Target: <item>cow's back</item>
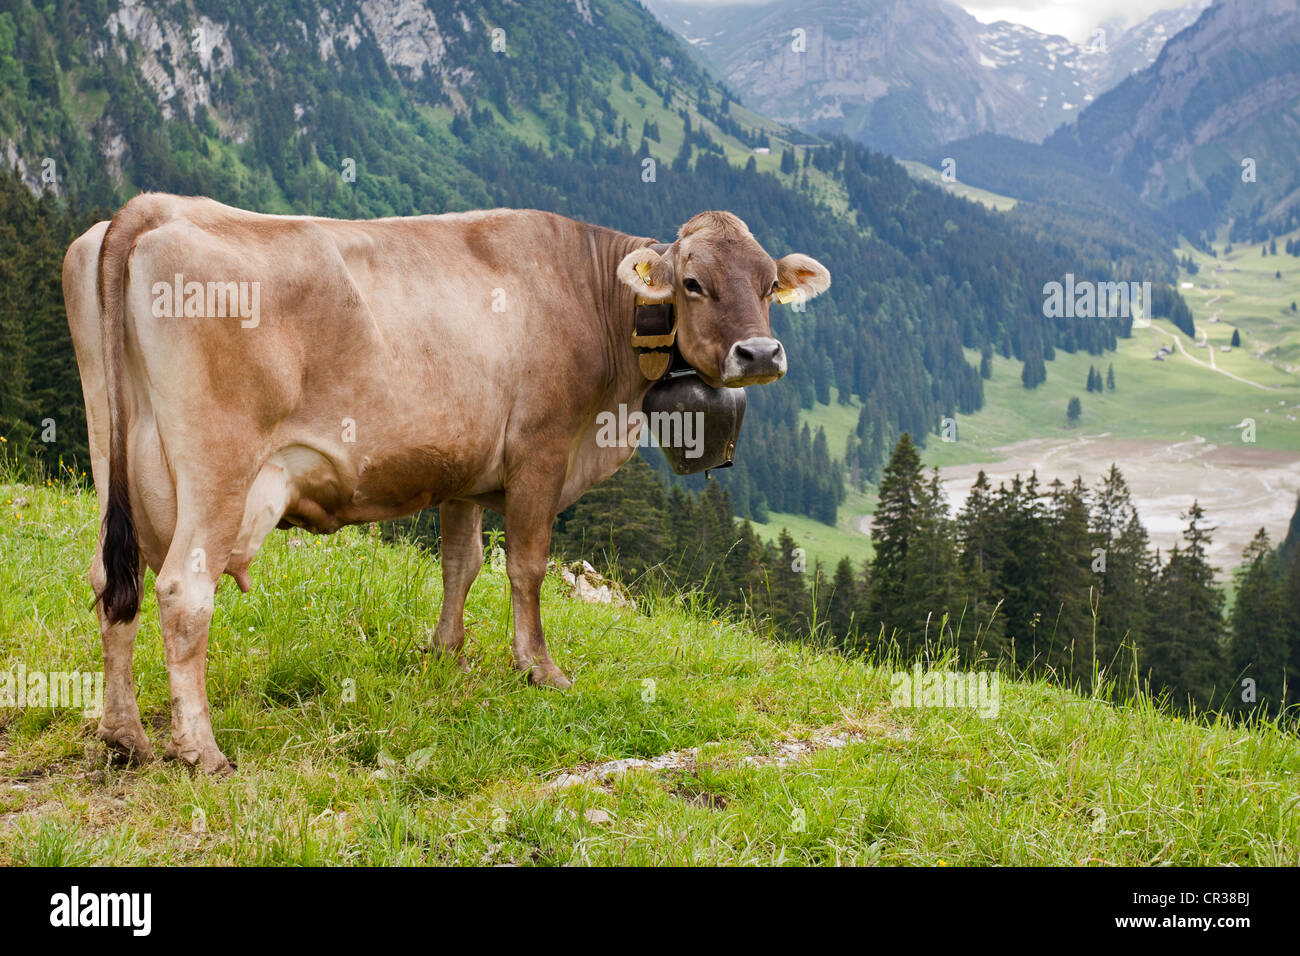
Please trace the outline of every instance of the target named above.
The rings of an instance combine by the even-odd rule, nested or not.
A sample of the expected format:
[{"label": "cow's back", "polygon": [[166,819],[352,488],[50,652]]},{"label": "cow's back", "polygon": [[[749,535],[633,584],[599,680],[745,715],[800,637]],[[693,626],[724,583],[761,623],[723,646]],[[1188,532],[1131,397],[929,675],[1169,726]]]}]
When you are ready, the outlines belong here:
[{"label": "cow's back", "polygon": [[[302,501],[301,523],[327,530],[343,523],[397,516],[448,498],[498,492],[510,466],[508,448],[572,446],[610,383],[599,367],[610,348],[599,314],[599,282],[587,268],[562,269],[565,251],[591,244],[591,227],[543,212],[507,210],[368,221],[347,221],[250,213],[207,200],[150,194],[131,201],[118,218],[146,224],[132,242],[125,293],[127,363],[133,402],[152,405],[165,457],[208,471],[222,470],[247,487],[273,457],[292,472],[290,498]],[[254,309],[212,309],[214,287],[218,306],[235,298]]]}]

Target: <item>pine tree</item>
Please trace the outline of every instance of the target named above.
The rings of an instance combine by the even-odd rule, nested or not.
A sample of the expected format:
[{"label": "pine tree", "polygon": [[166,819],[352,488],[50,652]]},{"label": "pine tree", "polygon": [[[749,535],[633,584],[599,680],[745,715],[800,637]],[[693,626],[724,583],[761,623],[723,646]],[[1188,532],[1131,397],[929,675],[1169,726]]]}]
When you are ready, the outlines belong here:
[{"label": "pine tree", "polygon": [[918,609],[907,606],[908,591],[907,586],[908,563],[922,490],[921,465],[919,455],[909,433],[904,432],[895,447],[881,479],[878,503],[873,519],[872,532],[874,555],[871,566],[871,590],[868,605],[868,623],[874,632],[878,623],[885,625],[885,639],[890,640],[898,630],[900,642],[906,639],[915,620]]},{"label": "pine tree", "polygon": [[704,578],[701,550],[700,520],[698,503],[695,496],[687,493],[679,485],[673,485],[668,494],[666,513],[667,534],[669,545],[665,562],[665,570],[673,587],[682,590],[701,583]]},{"label": "pine tree", "polygon": [[1258,705],[1267,713],[1277,713],[1286,705],[1288,669],[1290,654],[1282,561],[1271,550],[1267,533],[1262,527],[1243,553],[1244,564],[1236,571],[1237,591],[1231,619],[1231,632],[1227,652],[1229,675],[1237,684],[1227,701],[1241,711],[1249,711]]},{"label": "pine tree", "polygon": [[970,490],[956,523],[962,591],[966,598],[960,637],[962,659],[971,664],[983,657],[997,660],[1005,650],[1003,617],[999,612],[1000,591],[998,577],[1000,566],[999,556],[1005,547],[987,475],[981,470]]},{"label": "pine tree", "polygon": [[1230,343],[1232,347],[1239,347],[1241,344],[1241,340],[1239,330],[1234,329]]},{"label": "pine tree", "polygon": [[1046,379],[1046,367],[1041,353],[1035,353],[1024,360],[1021,376],[1023,386],[1028,389],[1034,389]]},{"label": "pine tree", "polygon": [[1107,390],[1111,391],[1115,391],[1115,378],[1114,374],[1113,363],[1108,366],[1106,381]]},{"label": "pine tree", "polygon": [[1044,611],[1049,601],[1042,573],[1045,562],[1055,559],[1047,554],[1049,524],[1041,498],[1036,472],[1027,479],[1016,476],[1009,486],[1002,485],[994,497],[1003,544],[998,575],[1003,601],[1006,634],[1019,667],[1034,668],[1040,659],[1040,636],[1049,637],[1041,643],[1044,648],[1050,645],[1050,630],[1044,633]]},{"label": "pine tree", "polygon": [[1078,396],[1072,396],[1069,400],[1067,406],[1067,418],[1069,423],[1073,424],[1077,422],[1081,415],[1081,404]]},{"label": "pine tree", "polygon": [[[912,540],[905,563],[905,606],[911,608],[916,630],[914,638],[904,645],[910,652],[922,649],[921,640],[930,645],[924,649],[933,654],[937,649],[951,647],[955,644],[955,626],[960,616],[959,579],[955,541],[955,529],[939,479],[939,471],[935,467],[929,480],[920,482]],[[940,630],[945,616],[948,621],[946,629]]]},{"label": "pine tree", "polygon": [[617,568],[624,582],[629,584],[666,558],[667,503],[662,487],[644,458],[637,454],[610,478],[590,489],[574,506],[563,533],[556,535],[560,547],[574,559],[584,558],[597,567]]},{"label": "pine tree", "polygon": [[804,574],[807,569],[806,558],[787,529],[782,528],[777,542],[777,552],[768,568],[767,589],[767,608],[770,619],[776,626],[781,636],[795,638],[806,635],[808,627],[809,591],[804,582]]},{"label": "pine tree", "polygon": [[1117,682],[1121,690],[1130,691],[1135,677],[1131,649],[1141,644],[1145,633],[1150,594],[1154,586],[1154,561],[1149,549],[1148,535],[1137,514],[1126,481],[1113,463],[1094,493],[1090,521],[1094,549],[1090,566],[1100,593],[1097,608],[1094,658],[1098,672]]},{"label": "pine tree", "polygon": [[1204,513],[1198,502],[1194,502],[1186,517],[1189,523],[1183,534],[1184,547],[1175,546],[1166,565],[1161,571],[1147,638],[1140,650],[1142,666],[1154,689],[1170,689],[1174,696],[1173,703],[1181,706],[1189,697],[1193,704],[1203,707],[1222,703],[1227,687],[1223,662],[1223,594],[1214,583],[1215,569],[1208,564],[1206,554],[1213,529],[1203,526]]},{"label": "pine tree", "polygon": [[1087,676],[1091,670],[1091,641],[1090,588],[1095,584],[1090,573],[1091,541],[1086,493],[1080,479],[1076,478],[1074,484],[1068,487],[1058,479],[1051,483],[1047,513],[1048,527],[1044,562],[1040,574],[1047,604],[1042,609],[1047,638],[1045,648],[1040,641],[1041,661],[1062,678]]},{"label": "pine tree", "polygon": [[858,583],[852,562],[848,557],[844,555],[837,564],[827,597],[827,606],[826,615],[830,631],[834,635],[836,646],[843,648],[853,647],[857,642]]},{"label": "pine tree", "polygon": [[729,600],[742,588],[739,571],[741,561],[738,552],[738,536],[734,520],[734,508],[729,491],[719,481],[709,481],[699,499],[698,522],[696,533],[700,542],[700,555],[704,578],[713,593],[726,595]]}]

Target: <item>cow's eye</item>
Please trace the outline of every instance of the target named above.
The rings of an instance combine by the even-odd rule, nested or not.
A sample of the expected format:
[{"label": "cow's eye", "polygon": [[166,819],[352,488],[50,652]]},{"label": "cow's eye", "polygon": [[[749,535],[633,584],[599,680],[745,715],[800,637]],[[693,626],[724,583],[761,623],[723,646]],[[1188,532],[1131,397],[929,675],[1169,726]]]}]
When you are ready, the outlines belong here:
[{"label": "cow's eye", "polygon": [[774,280],[769,291],[769,295],[775,294],[778,290],[779,284],[779,280]]},{"label": "cow's eye", "polygon": [[683,285],[684,289],[689,293],[697,295],[702,295],[703,291],[702,287],[696,279],[688,277],[684,280]]}]

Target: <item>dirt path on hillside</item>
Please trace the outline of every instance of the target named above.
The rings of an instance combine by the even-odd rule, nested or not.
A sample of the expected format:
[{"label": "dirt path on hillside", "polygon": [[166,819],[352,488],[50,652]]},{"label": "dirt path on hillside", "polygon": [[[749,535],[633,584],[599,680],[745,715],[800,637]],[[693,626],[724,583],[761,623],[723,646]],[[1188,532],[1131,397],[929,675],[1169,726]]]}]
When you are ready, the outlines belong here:
[{"label": "dirt path on hillside", "polygon": [[1275,391],[1277,386],[1268,386],[1247,379],[1223,369],[1219,369],[1215,363],[1212,346],[1207,345],[1210,355],[1210,362],[1204,362],[1193,357],[1184,347],[1181,337],[1175,333],[1168,332],[1153,325],[1149,325],[1150,329],[1173,339],[1180,353],[1190,361],[1206,369],[1217,372],[1244,384],[1266,391]]},{"label": "dirt path on hillside", "polygon": [[979,470],[984,470],[993,486],[1035,470],[1044,489],[1056,477],[1069,484],[1079,474],[1092,489],[1114,461],[1120,466],[1153,543],[1165,553],[1178,541],[1186,522],[1182,517],[1194,499],[1199,500],[1211,525],[1217,528],[1210,551],[1211,562],[1222,570],[1237,566],[1243,549],[1262,525],[1276,545],[1285,534],[1300,492],[1300,454],[1243,445],[1216,445],[1199,436],[1176,442],[1141,439],[1117,439],[1106,433],[1073,437],[1028,440],[994,449],[1006,459],[994,464],[968,464],[941,469],[941,479],[954,513],[962,507]]}]

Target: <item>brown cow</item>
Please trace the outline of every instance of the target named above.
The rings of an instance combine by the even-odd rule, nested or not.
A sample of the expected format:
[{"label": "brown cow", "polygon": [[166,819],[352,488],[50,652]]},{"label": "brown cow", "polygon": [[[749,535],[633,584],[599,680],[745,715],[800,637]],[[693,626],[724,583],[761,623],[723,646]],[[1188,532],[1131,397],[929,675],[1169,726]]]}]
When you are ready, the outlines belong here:
[{"label": "brown cow", "polygon": [[154,569],[172,701],[171,739],[164,754],[213,773],[231,769],[213,737],[206,691],[206,653],[214,590],[224,572],[248,590],[250,564],[270,530],[293,526],[327,534],[346,524],[397,518],[437,503],[441,516],[444,596],[434,647],[462,661],[464,601],[482,563],[481,518],[484,506],[504,513],[514,621],[513,660],[534,682],[564,689],[571,682],[551,660],[542,634],[539,600],[554,516],[631,457],[636,435],[614,447],[596,440],[596,416],[623,406],[637,411],[648,388],[631,345],[635,294],[676,304],[680,354],[714,387],[772,382],[785,373],[785,352],[769,331],[768,303],[781,289],[810,298],[829,286],[828,270],[803,254],[772,261],[734,214],[712,211],[693,217],[660,255],[651,241],[539,211],[506,210],[362,221],[254,214],[198,198],[145,193],[74,241],[64,261],[64,292],[87,408],[93,471],[104,525],[90,574],[103,638],[106,691],[99,738],[139,762],[153,756],[134,697],[131,657],[138,624],[143,563]]}]

